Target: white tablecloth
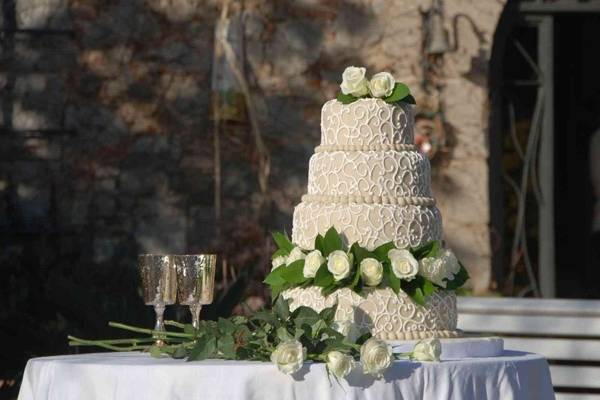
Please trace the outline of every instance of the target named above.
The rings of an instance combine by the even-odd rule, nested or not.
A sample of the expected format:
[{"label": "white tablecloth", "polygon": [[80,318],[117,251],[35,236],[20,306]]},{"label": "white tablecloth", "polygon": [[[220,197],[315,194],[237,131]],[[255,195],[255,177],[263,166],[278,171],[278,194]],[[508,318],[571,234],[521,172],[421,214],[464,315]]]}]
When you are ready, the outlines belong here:
[{"label": "white tablecloth", "polygon": [[342,386],[328,380],[324,364],[307,362],[294,378],[280,373],[272,363],[213,360],[190,362],[165,358],[155,359],[144,353],[105,353],[37,358],[28,361],[18,400],[99,400],[166,399],[171,400],[212,399],[241,400],[297,399],[316,400],[339,399],[467,399],[488,400],[503,399],[554,399],[548,365],[544,358],[534,354],[507,351],[500,357],[447,360],[437,363],[398,361],[386,372],[383,381],[364,376],[358,367]]}]

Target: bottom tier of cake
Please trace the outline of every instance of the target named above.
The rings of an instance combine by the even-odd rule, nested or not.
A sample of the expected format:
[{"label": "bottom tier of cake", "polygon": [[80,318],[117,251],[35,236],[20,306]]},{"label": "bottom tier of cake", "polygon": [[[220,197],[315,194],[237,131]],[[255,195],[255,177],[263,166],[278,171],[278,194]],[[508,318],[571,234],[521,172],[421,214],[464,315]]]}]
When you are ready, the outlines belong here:
[{"label": "bottom tier of cake", "polygon": [[364,298],[347,288],[340,289],[326,297],[321,294],[321,288],[316,287],[293,288],[282,293],[283,297],[291,300],[291,310],[301,306],[306,306],[318,311],[331,306],[337,302],[338,306],[335,319],[339,321],[350,320],[363,331],[370,331],[376,337],[386,340],[413,340],[431,337],[446,338],[459,336],[456,326],[457,322],[456,297],[453,292],[445,292],[439,291],[428,297],[425,306],[418,305],[403,291],[396,295],[390,288],[380,289],[365,289]]}]

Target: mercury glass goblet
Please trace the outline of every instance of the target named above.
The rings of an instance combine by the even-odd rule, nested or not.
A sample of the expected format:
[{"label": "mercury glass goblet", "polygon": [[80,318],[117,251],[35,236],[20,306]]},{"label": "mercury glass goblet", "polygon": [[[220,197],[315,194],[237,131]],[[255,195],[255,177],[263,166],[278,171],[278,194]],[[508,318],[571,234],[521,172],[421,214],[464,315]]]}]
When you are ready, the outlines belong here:
[{"label": "mercury glass goblet", "polygon": [[199,254],[197,255],[177,255],[173,256],[173,261],[176,267],[178,283],[178,296],[180,304],[189,306],[192,317],[192,324],[194,328],[199,328],[200,314],[202,306],[212,303],[214,291],[214,282],[217,256],[213,254]]},{"label": "mercury glass goblet", "polygon": [[[138,256],[138,264],[142,281],[143,293],[143,298],[146,305],[153,305],[156,314],[155,331],[164,331],[164,313],[166,305],[171,305],[176,302],[177,286],[177,275],[175,266],[170,257],[165,255],[144,254]],[[155,338],[157,347],[164,344],[162,335],[156,333]]]}]

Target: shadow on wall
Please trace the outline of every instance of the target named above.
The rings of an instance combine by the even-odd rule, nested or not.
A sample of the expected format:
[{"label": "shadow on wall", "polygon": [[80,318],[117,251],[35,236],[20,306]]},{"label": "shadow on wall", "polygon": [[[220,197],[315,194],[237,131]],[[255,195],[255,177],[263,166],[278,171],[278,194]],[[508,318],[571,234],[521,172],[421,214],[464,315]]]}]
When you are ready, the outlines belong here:
[{"label": "shadow on wall", "polygon": [[[309,7],[290,2],[268,2],[246,13],[246,49],[252,85],[257,91],[263,134],[273,154],[270,205],[263,215],[256,215],[254,199],[259,191],[254,171],[255,157],[247,126],[229,126],[224,140],[223,241],[215,240],[213,209],[213,162],[209,94],[215,8],[186,2],[187,6],[165,8],[152,2],[57,2],[55,9],[16,0],[3,2],[1,59],[7,70],[0,78],[2,88],[0,138],[0,264],[4,278],[0,280],[0,340],[8,345],[0,355],[0,380],[18,377],[29,357],[78,351],[67,347],[66,333],[93,338],[119,335],[105,325],[110,319],[151,326],[153,312],[140,301],[135,255],[146,252],[183,252],[216,251],[228,259],[229,267],[216,278],[229,281],[217,304],[207,308],[205,318],[228,314],[244,295],[266,296],[261,280],[269,266],[270,244],[267,231],[291,227],[291,212],[306,187],[307,162],[319,137],[319,110],[326,97],[322,90],[336,86],[340,72],[346,64],[368,64],[348,54],[355,41],[375,24],[369,11],[345,2]],[[284,86],[269,86],[259,72],[267,65]],[[173,306],[167,310],[167,318],[187,319],[187,311]],[[335,36],[335,47],[326,49],[325,41]]]}]

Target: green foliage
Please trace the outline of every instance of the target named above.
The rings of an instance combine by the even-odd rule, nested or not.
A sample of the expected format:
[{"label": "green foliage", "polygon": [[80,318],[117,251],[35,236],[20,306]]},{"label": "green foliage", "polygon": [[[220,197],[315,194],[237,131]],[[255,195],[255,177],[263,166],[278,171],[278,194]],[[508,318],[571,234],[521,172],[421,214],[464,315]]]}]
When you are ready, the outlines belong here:
[{"label": "green foliage", "polygon": [[300,284],[307,280],[306,279],[303,274],[304,260],[297,260],[286,266],[277,268],[276,271],[281,269],[280,276],[285,282],[293,284]]},{"label": "green foliage", "polygon": [[409,281],[403,280],[401,282],[401,289],[416,303],[423,306],[425,305],[427,297],[428,297],[436,291],[436,286],[430,281],[421,276],[418,275],[413,279]]},{"label": "green foliage", "polygon": [[[100,340],[92,341],[70,337],[70,346],[97,346],[119,351],[138,350],[145,350],[155,357],[169,356],[176,358],[185,358],[189,361],[209,359],[249,360],[268,361],[272,352],[278,344],[284,341],[296,339],[308,350],[308,359],[316,361],[324,361],[327,351],[335,349],[358,358],[358,351],[355,344],[348,342],[346,338],[332,328],[337,305],[324,309],[319,313],[308,307],[298,307],[292,312],[290,308],[290,301],[279,297],[275,302],[272,309],[259,311],[250,317],[235,316],[227,318],[221,318],[217,321],[201,321],[198,328],[170,321],[166,322],[167,326],[177,328],[160,333],[164,338],[165,346],[155,346],[153,337],[154,331],[122,324],[111,323],[111,326],[148,335],[148,338],[121,339],[119,346],[113,345],[115,340]],[[149,343],[140,346],[139,343]]]},{"label": "green foliage", "polygon": [[349,94],[344,94],[340,92],[337,96],[337,100],[341,102],[343,104],[349,104],[357,100],[359,98]]},{"label": "green foliage", "polygon": [[456,290],[462,287],[465,283],[470,277],[465,267],[459,262],[460,269],[458,273],[454,276],[453,280],[446,279],[446,290]]},{"label": "green foliage", "polygon": [[326,257],[334,251],[338,250],[342,250],[342,240],[339,234],[335,229],[336,228],[331,227],[326,233],[323,239],[323,249],[322,254]]},{"label": "green foliage", "polygon": [[[382,287],[389,287],[397,294],[402,290],[408,294],[415,303],[424,305],[428,297],[437,290],[456,290],[462,286],[469,277],[465,268],[460,263],[460,270],[455,276],[453,280],[446,280],[446,288],[438,286],[419,274],[409,281],[397,277],[394,273],[388,255],[389,251],[396,248],[393,242],[387,242],[370,251],[356,243],[351,245],[349,251],[345,247],[341,235],[332,227],[323,235],[317,235],[314,242],[314,246],[326,259],[333,251],[340,250],[351,254],[351,274],[343,280],[336,281],[324,262],[317,271],[314,278],[305,278],[304,273],[305,260],[298,260],[288,265],[279,267],[270,272],[263,281],[271,287],[272,298],[274,302],[283,291],[295,287],[312,285],[322,288],[322,294],[326,296],[341,288],[349,288],[362,295],[363,284],[359,266],[362,261],[367,258],[374,258],[382,263],[384,270],[384,278],[381,283]],[[431,241],[421,246],[409,250],[417,261],[427,257],[436,258],[443,256],[443,244],[439,241]],[[280,249],[275,253],[282,255],[282,251],[289,252],[285,249],[293,249],[294,247],[285,234],[276,233],[272,234]]]},{"label": "green foliage", "polygon": [[293,250],[294,246],[290,240],[285,234],[278,232],[274,232],[273,231],[272,236],[278,247],[278,248],[283,250],[287,252],[286,254],[288,254]]},{"label": "green foliage", "polygon": [[404,83],[396,82],[392,93],[390,96],[383,98],[383,100],[389,103],[395,103],[401,101],[405,98],[410,95],[410,91],[407,85],[403,84]]},{"label": "green foliage", "polygon": [[320,287],[325,288],[331,286],[334,282],[334,277],[328,269],[326,263],[319,268],[313,281],[314,285]]},{"label": "green foliage", "polygon": [[441,241],[432,241],[423,245],[412,250],[411,251],[415,258],[419,260],[426,257],[438,257],[442,248]]},{"label": "green foliage", "polygon": [[[406,84],[399,82],[394,84],[394,88],[391,95],[387,97],[381,98],[386,102],[392,104],[406,103],[414,105],[416,102],[413,96],[411,95],[410,90]],[[338,101],[345,105],[350,104],[356,101],[360,98],[350,94],[344,94],[340,92],[336,97]],[[369,98],[372,96],[370,94],[366,95],[361,98]]]}]

